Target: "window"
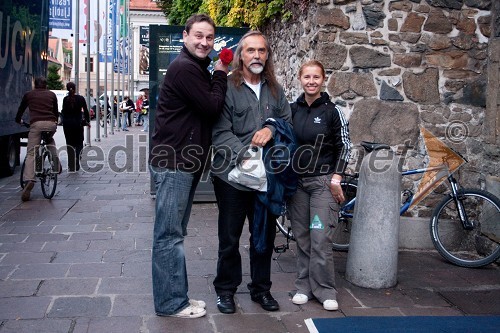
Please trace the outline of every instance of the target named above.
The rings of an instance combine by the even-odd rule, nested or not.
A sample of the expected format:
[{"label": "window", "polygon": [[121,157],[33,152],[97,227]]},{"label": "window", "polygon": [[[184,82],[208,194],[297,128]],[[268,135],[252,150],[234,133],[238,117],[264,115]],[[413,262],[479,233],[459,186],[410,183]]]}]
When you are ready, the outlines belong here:
[{"label": "window", "polygon": [[84,71],[87,72],[93,72],[94,70],[94,60],[91,56],[90,59],[90,70],[87,69],[87,57],[85,57],[85,67]]}]

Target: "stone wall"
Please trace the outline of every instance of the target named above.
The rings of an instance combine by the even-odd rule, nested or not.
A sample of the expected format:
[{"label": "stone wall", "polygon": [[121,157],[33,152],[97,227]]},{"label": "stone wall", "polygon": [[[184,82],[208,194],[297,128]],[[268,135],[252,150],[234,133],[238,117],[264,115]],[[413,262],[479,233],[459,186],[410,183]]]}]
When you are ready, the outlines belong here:
[{"label": "stone wall", "polygon": [[[292,19],[286,22],[274,21],[262,29],[269,38],[274,51],[278,77],[291,101],[298,97],[301,91],[297,76],[299,65],[309,59],[317,59],[326,66],[328,77],[325,89],[336,103],[341,105],[350,122],[350,133],[354,145],[358,145],[361,140],[387,143],[404,155],[404,167],[422,167],[428,158],[419,127],[424,127],[446,144],[468,158],[469,162],[459,170],[462,185],[470,187],[484,187],[485,177],[498,175],[499,144],[498,135],[498,114],[500,98],[487,110],[488,76],[488,70],[498,73],[500,66],[495,62],[495,68],[489,68],[489,46],[492,40],[498,40],[500,29],[499,11],[493,0],[363,0],[359,1],[341,0],[287,0],[294,14]],[[415,211],[414,215],[426,216],[429,211],[424,208]],[[405,181],[416,186],[418,179],[414,178]],[[357,153],[356,149],[352,165],[357,165]],[[486,135],[493,136],[493,140],[484,139]]]}]

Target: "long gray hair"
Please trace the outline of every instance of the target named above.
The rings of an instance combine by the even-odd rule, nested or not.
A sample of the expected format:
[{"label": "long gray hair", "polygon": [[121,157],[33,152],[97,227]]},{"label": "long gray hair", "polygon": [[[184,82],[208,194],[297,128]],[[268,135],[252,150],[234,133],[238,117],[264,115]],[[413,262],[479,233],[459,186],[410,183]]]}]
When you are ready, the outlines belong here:
[{"label": "long gray hair", "polygon": [[259,31],[251,30],[246,33],[240,40],[236,49],[234,56],[233,65],[235,66],[230,77],[235,83],[237,88],[243,77],[243,63],[241,57],[241,55],[246,38],[252,36],[259,36],[263,37],[268,54],[268,57],[265,64],[263,72],[261,73],[262,77],[266,79],[271,91],[272,95],[276,98],[278,95],[279,85],[276,78],[274,69],[273,54],[268,41],[266,37]]}]

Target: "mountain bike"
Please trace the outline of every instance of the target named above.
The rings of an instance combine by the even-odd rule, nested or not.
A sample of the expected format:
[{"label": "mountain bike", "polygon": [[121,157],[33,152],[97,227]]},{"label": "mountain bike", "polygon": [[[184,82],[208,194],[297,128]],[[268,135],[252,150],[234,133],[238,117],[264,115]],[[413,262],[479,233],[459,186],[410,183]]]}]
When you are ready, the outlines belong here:
[{"label": "mountain bike", "polygon": [[[464,267],[483,267],[500,259],[500,199],[486,191],[478,189],[462,188],[457,180],[449,170],[447,164],[431,168],[410,169],[402,172],[402,176],[422,174],[428,171],[438,171],[437,177],[432,183],[426,184],[421,192],[425,192],[445,176],[451,191],[435,206],[430,219],[430,233],[433,244],[442,257],[454,264]],[[345,175],[341,184],[345,194],[346,199],[342,205],[339,214],[338,225],[335,229],[335,233],[332,247],[336,250],[344,251],[348,250],[349,242],[355,207],[358,173]],[[278,218],[276,222],[278,229],[290,240],[295,240],[287,216],[283,215]],[[402,215],[407,211],[415,200],[414,192],[405,189],[402,194],[403,199],[399,214]],[[389,145],[376,143],[362,142],[362,147],[368,152],[379,149],[390,149]]]},{"label": "mountain bike", "polygon": [[[54,196],[57,185],[57,179],[60,166],[56,166],[51,153],[48,149],[47,143],[53,136],[54,132],[50,131],[43,131],[41,137],[41,142],[39,146],[35,147],[35,175],[40,181],[42,191],[44,198],[50,199]],[[26,156],[21,167],[20,182],[21,188],[24,189],[25,183],[23,174],[24,172],[26,161]],[[23,125],[29,128],[28,123]]]}]

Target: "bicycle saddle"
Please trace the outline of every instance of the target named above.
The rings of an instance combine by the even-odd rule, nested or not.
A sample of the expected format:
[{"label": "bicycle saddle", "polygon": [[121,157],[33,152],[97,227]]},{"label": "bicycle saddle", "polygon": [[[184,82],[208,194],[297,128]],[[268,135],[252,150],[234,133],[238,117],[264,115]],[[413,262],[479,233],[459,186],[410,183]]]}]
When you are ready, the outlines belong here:
[{"label": "bicycle saddle", "polygon": [[359,144],[368,152],[371,152],[375,150],[386,149],[391,149],[389,145],[383,143],[379,143],[363,141]]},{"label": "bicycle saddle", "polygon": [[55,132],[51,131],[42,131],[41,136],[42,140],[46,142],[50,140],[50,138],[52,138]]}]

